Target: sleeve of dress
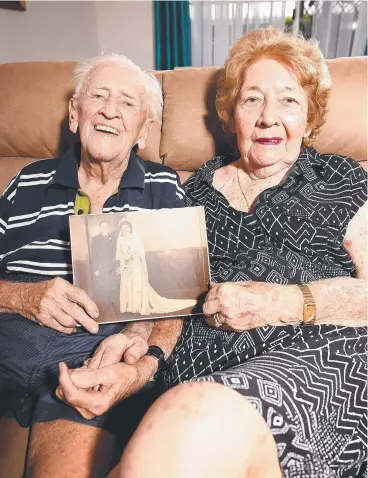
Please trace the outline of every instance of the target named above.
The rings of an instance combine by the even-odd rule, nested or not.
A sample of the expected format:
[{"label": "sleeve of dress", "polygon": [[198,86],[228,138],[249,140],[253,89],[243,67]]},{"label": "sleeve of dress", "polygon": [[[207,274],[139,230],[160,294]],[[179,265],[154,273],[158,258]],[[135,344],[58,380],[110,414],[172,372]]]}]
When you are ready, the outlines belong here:
[{"label": "sleeve of dress", "polygon": [[192,192],[194,185],[195,179],[195,175],[193,175],[184,183],[183,187],[185,195],[185,205],[189,207],[198,205],[194,198],[192,194]]},{"label": "sleeve of dress", "polygon": [[347,174],[350,180],[352,195],[351,207],[350,212],[350,220],[354,217],[357,212],[363,205],[367,200],[367,173],[360,165],[357,161],[351,160],[349,162],[350,166],[349,170]]}]

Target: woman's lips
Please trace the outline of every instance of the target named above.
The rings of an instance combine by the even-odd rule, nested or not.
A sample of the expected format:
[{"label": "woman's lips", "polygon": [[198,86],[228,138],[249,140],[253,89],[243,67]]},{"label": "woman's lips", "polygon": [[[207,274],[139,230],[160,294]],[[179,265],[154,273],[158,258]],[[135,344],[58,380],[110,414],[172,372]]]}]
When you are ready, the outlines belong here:
[{"label": "woman's lips", "polygon": [[280,144],[283,140],[283,139],[278,137],[275,137],[271,138],[261,138],[257,139],[257,143],[264,145],[276,145]]}]

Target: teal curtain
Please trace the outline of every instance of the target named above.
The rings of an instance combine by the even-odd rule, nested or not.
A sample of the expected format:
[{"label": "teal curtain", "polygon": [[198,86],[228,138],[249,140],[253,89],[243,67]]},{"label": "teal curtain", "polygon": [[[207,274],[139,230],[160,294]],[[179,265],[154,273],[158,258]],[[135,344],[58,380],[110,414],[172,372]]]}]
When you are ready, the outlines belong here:
[{"label": "teal curtain", "polygon": [[161,70],[172,69],[178,66],[191,66],[191,27],[189,11],[189,0],[180,1],[178,0],[154,0],[155,27],[155,47],[156,69]]}]

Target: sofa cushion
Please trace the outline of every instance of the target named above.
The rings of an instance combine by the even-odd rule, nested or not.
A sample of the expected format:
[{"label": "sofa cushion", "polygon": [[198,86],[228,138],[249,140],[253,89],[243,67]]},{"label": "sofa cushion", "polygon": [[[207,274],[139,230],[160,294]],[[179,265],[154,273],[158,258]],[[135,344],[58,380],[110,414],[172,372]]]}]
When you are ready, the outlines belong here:
[{"label": "sofa cushion", "polygon": [[1,108],[0,113],[0,156],[26,156],[36,158],[56,156],[68,130],[67,112],[68,108],[68,101],[73,91],[73,81],[72,72],[75,62],[31,62],[27,63],[4,64],[0,66],[0,76],[1,80],[0,99]]},{"label": "sofa cushion", "polygon": [[162,135],[160,149],[160,154],[165,164],[177,170],[195,171],[206,161],[226,150],[228,145],[225,135],[215,109],[216,80],[219,68],[189,68],[165,72],[163,83],[163,89],[165,101],[164,106]]},{"label": "sofa cushion", "polygon": [[[76,135],[70,133],[68,125],[68,102],[74,90],[73,69],[77,63],[73,62],[29,62],[29,63],[0,64],[0,80],[1,84],[0,93],[0,156],[24,156],[38,158],[57,156],[65,151],[70,144],[78,139]],[[139,152],[143,158],[159,162],[159,145],[161,125],[161,119],[154,126],[148,139],[146,150]],[[161,74],[157,73],[157,77],[161,82]]]},{"label": "sofa cushion", "polygon": [[320,153],[337,153],[349,156],[359,161],[367,160],[367,57],[355,58],[341,58],[327,61],[333,84],[332,90],[329,101],[329,110],[327,120],[319,136],[316,140],[314,146]]},{"label": "sofa cushion", "polygon": [[[229,142],[225,137],[215,109],[215,88],[219,68],[196,68],[180,69],[164,73],[163,88],[165,100],[164,115],[160,153],[165,164],[179,170],[194,171],[205,162],[229,147]],[[357,160],[365,160],[367,155],[367,115],[366,111],[367,83],[367,58],[341,58],[327,61],[333,81],[333,91],[330,98],[327,121],[315,145],[316,149],[322,152],[338,153],[350,156]]]},{"label": "sofa cushion", "polygon": [[194,172],[184,171],[177,171],[177,172],[179,176],[180,181],[182,185],[194,174]]}]

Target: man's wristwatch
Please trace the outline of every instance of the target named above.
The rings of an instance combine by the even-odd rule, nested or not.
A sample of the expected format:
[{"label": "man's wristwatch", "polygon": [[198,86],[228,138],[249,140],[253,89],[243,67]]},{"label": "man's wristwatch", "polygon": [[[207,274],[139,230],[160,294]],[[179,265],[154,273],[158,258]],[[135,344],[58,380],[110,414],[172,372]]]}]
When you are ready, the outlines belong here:
[{"label": "man's wristwatch", "polygon": [[301,291],[303,295],[304,302],[303,307],[303,317],[302,324],[307,325],[313,325],[316,320],[316,304],[313,296],[310,289],[307,285],[303,284],[298,286]]},{"label": "man's wristwatch", "polygon": [[165,369],[166,365],[165,356],[163,351],[159,346],[155,345],[150,345],[146,354],[146,355],[154,357],[158,362],[158,367],[156,372],[151,380],[155,381],[159,374]]}]

